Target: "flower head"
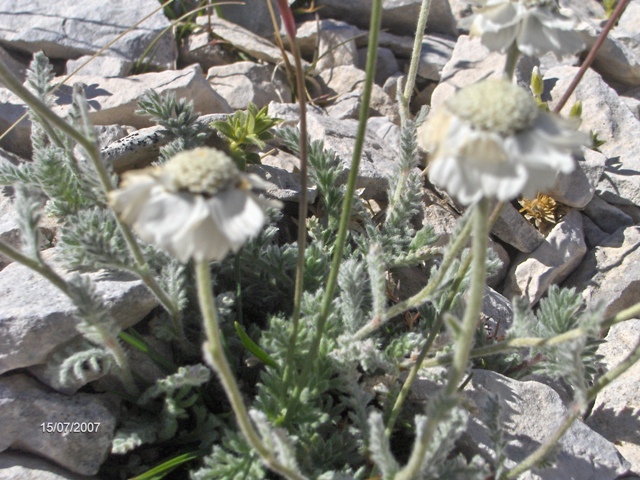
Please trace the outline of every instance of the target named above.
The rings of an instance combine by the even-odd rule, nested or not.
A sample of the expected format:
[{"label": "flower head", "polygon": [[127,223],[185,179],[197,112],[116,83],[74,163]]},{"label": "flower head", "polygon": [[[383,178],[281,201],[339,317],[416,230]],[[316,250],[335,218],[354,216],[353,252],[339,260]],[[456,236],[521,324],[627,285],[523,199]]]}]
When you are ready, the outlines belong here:
[{"label": "flower head", "polygon": [[540,230],[544,229],[547,225],[556,223],[556,215],[558,208],[557,202],[551,197],[540,192],[536,197],[532,199],[523,198],[517,201],[523,207],[518,211],[524,214],[524,217],[535,225]]},{"label": "flower head", "polygon": [[184,262],[191,258],[198,261],[223,259],[230,250],[235,252],[251,237],[256,235],[262,228],[265,218],[262,201],[250,191],[252,186],[269,187],[258,177],[244,174],[237,169],[234,161],[222,152],[208,148],[199,148],[179,153],[163,165],[124,173],[120,189],[109,193],[109,202],[124,222],[132,226],[143,240],[156,244]]},{"label": "flower head", "polygon": [[468,205],[483,197],[496,198],[501,201],[511,200],[521,194],[530,197],[536,196],[538,192],[553,185],[558,172],[569,173],[575,167],[570,152],[587,143],[588,137],[575,129],[572,123],[554,114],[541,111],[529,93],[505,80],[485,80],[462,89],[429,118],[425,130],[426,143],[433,147],[433,160],[429,167],[429,178],[432,183],[445,189],[462,203]]},{"label": "flower head", "polygon": [[574,31],[575,21],[559,13],[559,8],[556,0],[472,0],[480,8],[471,28],[472,34],[481,36],[482,43],[492,51],[506,52],[515,43],[519,51],[527,55],[539,57],[548,52],[553,52],[559,57],[566,54],[573,54],[584,48],[584,44],[578,33]]}]

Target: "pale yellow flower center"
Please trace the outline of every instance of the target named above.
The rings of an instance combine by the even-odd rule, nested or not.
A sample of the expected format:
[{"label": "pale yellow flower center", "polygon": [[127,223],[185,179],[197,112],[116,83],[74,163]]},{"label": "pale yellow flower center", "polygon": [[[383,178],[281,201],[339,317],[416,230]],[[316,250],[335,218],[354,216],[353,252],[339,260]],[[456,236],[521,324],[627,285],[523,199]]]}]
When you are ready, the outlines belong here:
[{"label": "pale yellow flower center", "polygon": [[447,106],[451,112],[477,129],[490,132],[495,132],[506,136],[525,130],[532,124],[539,112],[536,102],[528,92],[523,89],[504,80],[485,80],[462,89],[451,99],[447,102]]},{"label": "pale yellow flower center", "polygon": [[233,187],[242,182],[242,175],[233,160],[223,152],[215,149],[203,147],[179,153],[161,167],[170,176],[178,190],[184,190],[195,193],[211,196],[228,188]]}]

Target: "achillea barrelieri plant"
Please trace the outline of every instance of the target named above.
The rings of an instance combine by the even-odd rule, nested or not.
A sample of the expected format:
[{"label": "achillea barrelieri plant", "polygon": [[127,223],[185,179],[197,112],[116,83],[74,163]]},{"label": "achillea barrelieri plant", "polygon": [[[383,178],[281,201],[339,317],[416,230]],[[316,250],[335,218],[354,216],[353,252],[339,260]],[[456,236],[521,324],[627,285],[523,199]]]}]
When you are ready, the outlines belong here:
[{"label": "achillea barrelieri plant", "polygon": [[[428,226],[418,227],[423,185],[416,167],[416,127],[426,119],[424,110],[413,120],[408,110],[429,2],[424,0],[417,23],[419,35],[403,93],[399,93],[402,125],[398,167],[389,180],[388,205],[382,219],[373,219],[355,189],[375,68],[376,48],[369,48],[358,139],[346,184],[338,183],[343,166],[320,141],[307,145],[304,129],[277,131],[282,147],[308,161],[308,176],[319,192],[317,215],[307,215],[305,201],[297,218],[298,242],[288,241],[286,213],[253,189],[266,187],[223,153],[200,147],[205,133],[189,103],[149,93],[140,103],[141,111],[180,135],[154,167],[124,174],[119,186],[101,161],[81,89],[76,89],[72,114],[63,120],[50,111],[50,70],[43,54],[34,56],[28,92],[0,66],[0,78],[32,108],[34,159],[30,164],[0,166],[0,183],[17,187],[17,210],[22,218],[23,252],[0,242],[1,251],[46,277],[76,303],[85,349],[57,362],[61,383],[81,375],[80,363],[90,364],[92,377],[102,368],[117,372],[129,394],[107,467],[118,476],[149,478],[173,472],[196,479],[274,478],[273,472],[286,479],[412,479],[420,478],[511,479],[544,461],[556,442],[602,387],[640,357],[637,350],[616,370],[596,377],[594,343],[602,327],[640,315],[639,305],[604,321],[599,311],[584,310],[577,293],[552,288],[535,315],[521,300],[515,300],[513,325],[505,337],[485,345],[474,345],[487,270],[496,265],[486,255],[491,203],[534,194],[574,167],[569,154],[586,140],[571,123],[538,108],[533,97],[509,81],[519,52],[539,54],[543,48],[529,33],[556,29],[548,39],[556,53],[576,49],[567,20],[557,17],[552,2],[486,1],[477,28],[486,42],[509,55],[504,80],[484,81],[466,88],[428,119],[427,136],[434,153],[428,178],[469,208],[446,247],[433,247],[437,238]],[[456,447],[456,439],[465,431],[470,413],[462,407],[460,390],[473,358],[507,354],[568,382],[573,388],[574,404],[554,435],[514,468],[506,469],[499,454],[493,461],[463,457]],[[165,307],[155,334],[176,347],[177,356],[167,359],[147,346],[136,329],[120,333],[87,277],[60,278],[40,257],[36,235],[43,200],[46,214],[58,216],[63,225],[59,246],[67,266],[83,272],[97,269],[124,270],[139,276]],[[441,389],[413,420],[406,415],[408,392],[419,371],[435,365],[447,366]],[[146,352],[167,375],[152,384],[132,377],[120,340]],[[430,279],[420,291],[402,300],[393,296],[395,273],[404,268],[423,269]],[[504,451],[499,419],[500,399],[491,404],[489,427],[496,452]],[[369,45],[376,46],[382,11],[381,0],[373,0]],[[295,37],[295,25],[287,1],[278,1],[289,36]],[[551,208],[532,209],[546,220]],[[266,126],[276,124],[262,112]],[[472,248],[465,248],[473,231]]]}]

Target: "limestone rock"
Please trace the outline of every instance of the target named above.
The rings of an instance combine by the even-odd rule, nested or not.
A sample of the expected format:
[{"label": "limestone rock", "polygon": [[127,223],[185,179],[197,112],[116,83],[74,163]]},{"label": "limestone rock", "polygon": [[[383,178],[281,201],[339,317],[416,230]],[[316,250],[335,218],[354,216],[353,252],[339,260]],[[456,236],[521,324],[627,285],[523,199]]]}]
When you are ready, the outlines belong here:
[{"label": "limestone rock", "polygon": [[[20,368],[43,363],[50,352],[79,334],[76,329],[77,321],[74,316],[75,308],[69,299],[48,281],[21,264],[12,263],[0,272],[0,343],[5,346],[0,353],[0,373]],[[95,281],[97,292],[103,298],[115,321],[124,328],[134,325],[158,305],[158,302],[141,281],[124,274],[112,274],[106,275],[104,271],[88,274]],[[69,274],[55,265],[55,249],[51,249],[43,254],[45,261],[52,264],[59,274],[68,276]]]},{"label": "limestone rock", "polygon": [[359,60],[355,39],[358,34],[358,29],[344,22],[333,20],[322,20],[319,25],[318,60],[315,68],[319,71],[343,65],[352,66],[356,66]]},{"label": "limestone rock", "polygon": [[484,315],[484,323],[487,336],[495,340],[504,339],[507,329],[511,326],[513,319],[513,308],[510,300],[494,290],[490,287],[486,287],[481,310],[482,315]]},{"label": "limestone rock", "polygon": [[[26,78],[27,65],[22,63],[17,60],[3,48],[0,46],[0,60],[8,69],[20,82],[24,82]],[[0,87],[5,87],[5,85],[0,81]]]},{"label": "limestone rock", "polygon": [[[236,24],[262,37],[269,38],[273,37],[274,27],[267,3],[262,0],[245,0],[240,4],[234,4],[222,3],[217,6],[222,16],[225,20]],[[277,24],[278,29],[281,22],[280,16],[276,8],[276,15],[275,16]]]},{"label": "limestone rock", "polygon": [[[591,67],[610,82],[630,87],[637,86],[640,81],[640,51],[636,52],[613,35],[609,35],[605,40],[596,55],[596,57]],[[577,28],[581,35],[588,49],[593,46],[602,30],[601,26],[595,25],[589,20],[580,23]]]},{"label": "limestone rock", "polygon": [[[173,135],[166,129],[160,126],[153,126],[138,130],[105,146],[101,151],[104,161],[112,167],[116,173],[120,173],[126,170],[142,168],[157,160],[160,152],[160,148],[164,146],[174,139]],[[208,124],[214,121],[223,120],[229,117],[227,114],[210,114],[200,116],[198,121],[203,124]],[[222,142],[220,141],[218,145],[211,145],[222,149]]]},{"label": "limestone rock", "polygon": [[[501,398],[503,406],[500,417],[506,448],[506,467],[513,467],[531,453],[555,431],[567,412],[559,395],[550,387],[535,381],[517,381],[487,370],[474,370],[474,374],[464,394],[477,408],[478,415],[470,416],[468,430],[460,441],[471,451],[488,459],[495,455],[489,435],[485,414],[490,395],[497,395]],[[615,445],[577,420],[559,441],[553,467],[546,469],[535,469],[517,477],[521,480],[589,479],[611,480],[628,471],[629,465],[616,449]]]},{"label": "limestone rock", "polygon": [[[633,471],[640,471],[640,426],[637,413],[640,408],[640,392],[638,388],[638,378],[640,378],[640,365],[636,364],[607,386],[597,396],[590,415],[586,421],[587,425],[615,444],[622,455],[630,462]],[[612,369],[636,349],[640,338],[640,319],[633,319],[611,327],[605,341],[599,346],[597,354],[604,356],[602,360],[607,370]]]},{"label": "limestone rock", "polygon": [[584,213],[601,229],[605,232],[612,234],[620,228],[632,225],[634,224],[633,219],[618,208],[607,203],[598,196],[594,196],[592,200],[585,206]]},{"label": "limestone rock", "polygon": [[516,248],[518,251],[528,253],[533,251],[541,245],[544,240],[543,235],[521,215],[515,207],[509,203],[505,203],[500,215],[490,232],[504,242],[509,244]]},{"label": "limestone rock", "polygon": [[[0,87],[0,129],[3,133],[4,138],[0,142],[0,147],[10,152],[26,158],[30,158],[32,153],[30,138],[31,128],[31,123],[25,115],[27,111],[25,104],[15,95],[7,89]],[[20,120],[20,122],[10,131],[7,130]]]},{"label": "limestone rock", "polygon": [[[266,191],[269,196],[281,201],[290,201],[299,202],[301,189],[300,188],[299,173],[290,172],[282,168],[267,164],[263,159],[263,164],[259,165],[249,165],[247,169],[248,173],[256,174],[263,179],[272,184],[275,188]],[[314,185],[307,188],[307,202],[311,204],[317,199],[317,189]]]},{"label": "limestone rock", "polygon": [[[196,111],[203,113],[231,113],[231,108],[225,100],[213,90],[205,78],[199,66],[193,66],[179,71],[168,71],[136,75],[126,78],[109,78],[79,75],[73,78],[76,82],[80,82],[87,86],[85,90],[90,108],[89,117],[90,121],[96,125],[125,124],[140,128],[151,126],[152,122],[149,117],[136,115],[137,103],[146,90],[151,89],[162,95],[172,91],[178,97],[193,101]],[[62,113],[67,111],[71,102],[71,87],[63,86],[58,91],[57,109]]]},{"label": "limestone rock", "polygon": [[[581,209],[585,207],[593,197],[596,188],[597,180],[590,181],[590,179],[583,168],[585,161],[574,161],[575,167],[571,173],[565,174],[560,172],[553,187],[544,192],[559,202],[570,207]],[[604,164],[600,170],[604,170]]]},{"label": "limestone rock", "polygon": [[262,65],[252,62],[244,61],[210,68],[206,77],[212,87],[221,97],[225,99],[233,110],[246,109],[249,102],[256,104],[260,109],[272,101],[281,102],[287,102],[291,100],[291,92],[284,73],[278,70],[274,71],[275,67],[270,65]]},{"label": "limestone rock", "polygon": [[[407,33],[414,34],[422,0],[387,0],[383,2],[382,27],[394,33],[406,35]],[[371,14],[371,2],[367,0],[353,0],[349,2],[342,0],[318,0],[315,5],[323,7],[318,12],[323,16],[341,19],[364,28],[368,28]],[[433,33],[456,34],[455,20],[447,0],[432,0],[426,30]]]},{"label": "limestone rock", "polygon": [[439,81],[444,67],[451,58],[455,47],[456,42],[450,37],[442,35],[424,35],[423,40],[418,69],[418,76],[430,80]]},{"label": "limestone rock", "polygon": [[[471,38],[462,34],[456,43],[451,57],[444,67],[441,72],[442,81],[433,93],[431,105],[436,108],[459,89],[485,78],[498,78],[502,76],[506,57],[496,52],[491,52],[482,45],[479,38]],[[533,67],[538,64],[537,60],[524,56],[517,62],[515,77],[520,85],[529,85]]]},{"label": "limestone rock", "polygon": [[67,61],[66,66],[66,73],[69,75],[77,72],[80,75],[91,75],[107,77],[125,77],[131,74],[134,66],[134,62],[120,57],[110,56],[102,56],[94,57],[86,55],[74,60]]},{"label": "limestone rock", "polygon": [[[605,170],[597,186],[597,193],[606,201],[613,204],[632,204],[640,206],[640,157],[634,153],[640,150],[640,122],[618,96],[615,91],[608,86],[597,73],[589,70],[561,112],[566,115],[577,100],[582,101],[583,108],[581,130],[586,131],[593,130],[605,143],[598,148],[607,158]],[[555,103],[565,91],[577,71],[576,67],[556,67],[545,73],[545,81],[552,84],[550,108],[553,108]]]},{"label": "limestone rock", "polygon": [[[378,48],[377,57],[375,79],[375,83],[381,86],[391,77],[398,73],[400,69],[398,62],[392,50],[391,49],[382,47],[383,48]],[[358,61],[357,66],[364,70],[366,67],[366,58],[368,50],[365,48],[358,49]]]},{"label": "limestone rock", "polygon": [[605,316],[609,317],[624,309],[634,305],[640,297],[640,251],[637,247],[640,243],[640,226],[635,226],[621,228],[606,239],[603,244],[589,251],[581,265],[564,283],[564,287],[574,287],[582,294],[588,306],[594,306],[601,301],[606,305]]},{"label": "limestone rock", "polygon": [[[211,17],[211,27],[216,36],[229,43],[238,49],[255,58],[273,64],[279,64],[282,60],[282,54],[279,48],[275,44],[245,28],[218,17]],[[198,17],[196,21],[200,25],[207,26],[207,17]],[[294,64],[293,56],[289,53],[286,53],[292,65]],[[302,65],[307,66],[306,61]]]},{"label": "limestone rock", "polygon": [[589,250],[603,244],[607,238],[608,238],[609,234],[600,229],[591,219],[591,218],[583,213],[582,215],[583,225],[585,240],[586,245]]},{"label": "limestone rock", "polygon": [[[60,0],[53,2],[49,0],[5,0],[0,15],[0,24],[4,26],[0,31],[0,42],[9,48],[27,53],[42,51],[50,58],[71,59],[86,55],[94,54],[119,36],[124,35],[106,50],[108,55],[120,57],[134,62],[140,59],[145,50],[162,34],[150,58],[151,64],[165,68],[171,68],[177,57],[176,43],[169,22],[157,5],[144,0],[117,1],[119,2]],[[145,21],[127,33],[124,32],[148,16]]]},{"label": "limestone rock", "polygon": [[[111,412],[112,408],[104,396],[79,393],[71,397],[51,392],[36,381],[22,373],[0,377],[0,423],[3,434],[0,443],[0,451],[12,448],[31,452],[55,462],[73,472],[85,475],[94,475],[109,454],[116,424],[116,419]],[[52,433],[43,432],[42,423],[52,422],[55,430],[59,428],[64,429],[67,422],[71,428],[77,423],[78,429],[93,428],[94,432]]]},{"label": "limestone rock", "polygon": [[67,470],[62,468],[51,462],[27,453],[12,451],[0,452],[0,478],[4,479],[25,480],[98,480],[97,477],[74,474]]},{"label": "limestone rock", "polygon": [[525,296],[531,304],[535,304],[552,284],[560,283],[574,270],[578,267],[587,250],[584,238],[581,213],[573,209],[558,223],[554,227],[539,247],[530,254],[519,254],[514,260],[506,279],[503,294],[508,298],[519,295]]},{"label": "limestone rock", "polygon": [[223,40],[212,38],[208,30],[202,27],[190,33],[183,39],[179,46],[179,60],[181,65],[191,65],[195,63],[199,64],[205,72],[213,66],[218,66],[230,64],[240,60],[238,53],[232,46]]},{"label": "limestone rock", "polygon": [[[322,71],[320,77],[326,85],[330,95],[337,96],[335,103],[340,103],[340,101],[349,101],[357,106],[352,106],[350,110],[359,110],[362,88],[363,90],[366,75],[364,71],[359,69],[354,66],[341,66]],[[382,115],[386,116],[396,123],[399,120],[396,103],[386,94],[380,86],[374,84],[372,89],[370,111],[370,116]],[[343,114],[341,115],[334,115],[342,118],[354,118]],[[352,93],[356,95],[348,95]]]}]

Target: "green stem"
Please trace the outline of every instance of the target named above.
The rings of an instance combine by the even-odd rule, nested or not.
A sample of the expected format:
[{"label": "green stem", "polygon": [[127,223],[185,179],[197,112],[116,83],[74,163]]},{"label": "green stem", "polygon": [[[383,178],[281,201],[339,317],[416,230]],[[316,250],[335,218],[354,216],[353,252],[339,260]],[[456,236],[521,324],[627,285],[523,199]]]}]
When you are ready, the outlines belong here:
[{"label": "green stem", "polygon": [[[92,162],[100,183],[105,193],[114,190],[109,175],[101,160],[101,155],[98,144],[88,139],[81,133],[58,116],[19,82],[7,69],[4,63],[0,61],[0,80],[26,103],[39,117],[60,130],[79,144],[87,153]],[[141,250],[131,230],[125,225],[120,220],[114,212],[115,218],[137,266],[138,275],[170,314],[177,328],[180,324],[180,312],[157,282],[154,277],[149,274],[147,265]],[[81,102],[81,113],[87,122],[88,115],[85,105]],[[181,327],[177,333],[182,338],[183,334]]]},{"label": "green stem", "polygon": [[378,37],[380,29],[382,13],[382,0],[373,0],[366,66],[366,78],[363,90],[357,135],[345,193],[337,236],[330,271],[328,278],[320,314],[314,338],[302,376],[302,384],[304,385],[316,358],[330,311],[337,285],[337,279],[351,218],[351,213],[357,178],[363,148],[370,103],[377,56]]},{"label": "green stem", "polygon": [[[467,368],[484,295],[486,272],[486,252],[488,243],[490,204],[488,199],[482,198],[475,208],[473,219],[473,228],[471,284],[465,314],[455,341],[453,359],[444,393],[445,397],[458,404],[459,400],[459,386],[463,379]],[[413,449],[407,465],[396,475],[394,480],[409,480],[417,478],[437,426],[444,412],[437,411],[429,417],[420,441]]]},{"label": "green stem", "polygon": [[515,40],[507,52],[507,56],[505,62],[504,70],[503,74],[504,78],[511,81],[514,75],[518,59],[519,59],[520,53],[518,49],[517,43],[516,44]]},{"label": "green stem", "polygon": [[406,80],[404,91],[401,97],[400,107],[401,125],[404,126],[410,114],[409,103],[412,96],[418,69],[425,29],[430,8],[431,0],[422,0],[421,8],[419,13],[409,69]]},{"label": "green stem", "polygon": [[196,262],[196,278],[199,304],[204,320],[204,324],[207,340],[203,346],[206,361],[217,374],[231,405],[241,432],[248,443],[259,455],[267,467],[288,479],[297,480],[304,480],[304,477],[281,464],[263,443],[250,418],[239,388],[226,357],[222,341],[222,335],[219,327],[217,311],[213,297],[213,292],[208,262]]},{"label": "green stem", "polygon": [[460,266],[458,273],[455,280],[450,289],[447,299],[422,348],[420,353],[411,369],[395,402],[385,429],[385,433],[388,439],[393,431],[394,426],[403,404],[406,399],[432,345],[440,331],[443,324],[443,315],[450,310],[452,304],[455,296],[458,292],[461,284],[471,263],[472,256],[468,255]]}]

